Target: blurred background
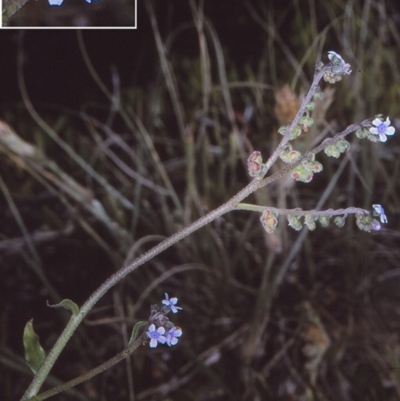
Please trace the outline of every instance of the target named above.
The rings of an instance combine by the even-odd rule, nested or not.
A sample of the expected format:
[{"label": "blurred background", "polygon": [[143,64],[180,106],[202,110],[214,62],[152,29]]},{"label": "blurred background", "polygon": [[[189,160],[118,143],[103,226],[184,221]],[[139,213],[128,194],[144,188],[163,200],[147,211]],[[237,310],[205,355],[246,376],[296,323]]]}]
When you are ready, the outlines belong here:
[{"label": "blurred background", "polygon": [[356,206],[371,210],[371,204],[383,204],[389,221],[380,232],[359,232],[351,215],[342,229],[333,225],[294,232],[282,218],[274,235],[264,233],[257,213],[238,211],[225,215],[137,269],[101,299],[64,350],[45,385],[46,389],[85,373],[125,348],[134,323],[148,318],[151,304],[160,304],[165,292],[178,298],[183,309],[172,321],[184,331],[177,347],[140,347],[131,358],[54,400],[380,400],[400,400],[399,288],[400,284],[399,218],[400,134],[400,12],[397,1],[382,0],[321,2],[306,0],[281,2],[249,1],[138,1],[138,30],[108,31],[0,31],[0,40],[0,305],[0,390],[4,400],[18,400],[33,377],[23,358],[22,332],[30,318],[45,350],[49,351],[68,320],[68,313],[45,306],[67,298],[81,305],[108,276],[162,240],[228,200],[249,182],[245,160],[256,149],[267,159],[279,141],[278,127],[291,121],[312,80],[316,61],[327,62],[327,50],[337,51],[352,67],[353,73],[335,85],[320,83],[325,98],[316,105],[313,128],[292,144],[301,151],[355,123],[379,114],[390,117],[398,132],[384,144],[349,137],[351,151],[337,159],[317,155],[325,169],[308,184],[283,179],[249,197],[246,202],[284,208],[323,209]]}]

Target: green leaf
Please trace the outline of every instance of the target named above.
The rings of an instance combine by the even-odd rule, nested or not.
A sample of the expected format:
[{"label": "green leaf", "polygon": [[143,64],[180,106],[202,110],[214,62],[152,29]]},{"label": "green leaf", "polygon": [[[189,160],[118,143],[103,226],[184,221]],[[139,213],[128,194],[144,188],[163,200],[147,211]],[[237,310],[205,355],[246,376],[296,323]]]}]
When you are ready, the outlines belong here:
[{"label": "green leaf", "polygon": [[24,346],[25,350],[25,357],[26,361],[34,373],[36,373],[46,356],[45,352],[41,346],[39,340],[39,336],[34,332],[33,325],[33,319],[31,319],[26,325],[24,330],[23,341]]},{"label": "green leaf", "polygon": [[133,328],[131,336],[129,343],[129,345],[133,342],[138,338],[140,329],[146,326],[149,323],[146,321],[138,321]]},{"label": "green leaf", "polygon": [[73,315],[76,316],[79,314],[79,308],[76,303],[75,304],[72,300],[66,299],[65,299],[60,302],[60,303],[54,305],[50,305],[47,301],[47,306],[55,308],[59,308],[62,307],[72,312]]}]

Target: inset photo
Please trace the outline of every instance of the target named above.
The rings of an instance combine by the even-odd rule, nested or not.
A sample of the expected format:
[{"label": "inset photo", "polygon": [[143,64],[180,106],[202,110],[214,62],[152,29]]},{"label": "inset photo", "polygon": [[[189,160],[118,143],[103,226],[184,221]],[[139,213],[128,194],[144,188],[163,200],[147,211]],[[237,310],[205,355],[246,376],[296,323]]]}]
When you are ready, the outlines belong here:
[{"label": "inset photo", "polygon": [[136,20],[137,0],[2,0],[2,28],[58,27],[63,28],[67,27],[78,28],[136,28]]}]

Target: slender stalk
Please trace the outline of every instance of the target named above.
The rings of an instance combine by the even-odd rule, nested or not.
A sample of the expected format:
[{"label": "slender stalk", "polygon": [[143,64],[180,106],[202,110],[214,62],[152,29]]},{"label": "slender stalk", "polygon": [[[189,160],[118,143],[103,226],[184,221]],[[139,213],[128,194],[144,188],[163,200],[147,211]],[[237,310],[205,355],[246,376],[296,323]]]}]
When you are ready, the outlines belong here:
[{"label": "slender stalk", "polygon": [[254,179],[242,190],[227,202],[160,243],[126,266],[122,268],[101,285],[90,297],[81,308],[78,315],[71,317],[67,325],[35,376],[31,384],[23,396],[22,401],[28,400],[36,395],[62,350],[76,329],[88,313],[105,293],[117,283],[134,270],[184,238],[213,221],[224,214],[234,209],[237,204],[258,188],[260,184],[259,180]]},{"label": "slender stalk", "polygon": [[34,397],[34,401],[42,401],[54,395],[58,394],[62,392],[70,389],[83,382],[88,380],[110,368],[121,361],[129,357],[138,347],[142,345],[146,332],[145,330],[137,340],[132,343],[125,349],[115,356],[97,367],[82,375],[78,377],[42,393]]},{"label": "slender stalk", "polygon": [[325,216],[334,216],[348,214],[369,214],[369,211],[364,209],[355,207],[351,207],[344,209],[328,209],[323,211],[311,210],[302,210],[301,208],[289,209],[281,209],[267,206],[263,206],[250,204],[241,203],[236,206],[235,210],[243,210],[256,212],[261,213],[268,210],[276,214],[283,215],[305,216],[311,214],[318,217]]}]

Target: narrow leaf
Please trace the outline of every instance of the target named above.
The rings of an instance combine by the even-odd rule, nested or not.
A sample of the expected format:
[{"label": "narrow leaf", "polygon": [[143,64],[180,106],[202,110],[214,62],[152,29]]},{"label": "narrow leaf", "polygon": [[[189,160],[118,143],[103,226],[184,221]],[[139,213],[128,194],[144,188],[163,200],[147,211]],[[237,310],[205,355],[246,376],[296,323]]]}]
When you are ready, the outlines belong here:
[{"label": "narrow leaf", "polygon": [[138,338],[140,329],[146,326],[149,323],[146,321],[138,321],[133,328],[130,340],[129,341],[129,345],[133,342]]},{"label": "narrow leaf", "polygon": [[36,373],[45,358],[45,352],[41,346],[39,340],[39,336],[34,332],[33,325],[33,319],[29,320],[24,328],[23,342],[25,350],[25,357],[26,361],[34,373]]},{"label": "narrow leaf", "polygon": [[62,307],[72,312],[73,315],[76,316],[79,314],[79,308],[76,303],[75,304],[72,300],[66,299],[65,299],[60,302],[60,303],[54,305],[50,305],[47,301],[47,306],[55,308],[59,308]]}]

